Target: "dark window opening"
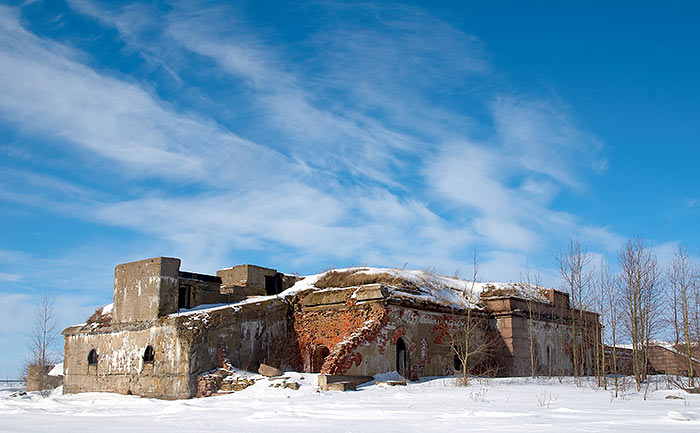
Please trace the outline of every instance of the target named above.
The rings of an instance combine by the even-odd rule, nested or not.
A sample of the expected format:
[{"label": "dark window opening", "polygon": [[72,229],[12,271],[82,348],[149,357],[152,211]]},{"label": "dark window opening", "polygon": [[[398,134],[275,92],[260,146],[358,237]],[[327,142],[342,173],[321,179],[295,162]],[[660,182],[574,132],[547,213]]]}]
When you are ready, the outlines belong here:
[{"label": "dark window opening", "polygon": [[552,368],[551,361],[551,349],[548,345],[546,349],[547,365],[547,372],[550,377],[551,375],[551,366]]},{"label": "dark window opening", "polygon": [[408,378],[409,369],[408,360],[408,354],[407,347],[403,339],[404,338],[399,338],[396,344],[396,371],[401,375],[406,378]]},{"label": "dark window opening", "polygon": [[88,359],[88,365],[97,365],[98,361],[98,357],[97,353],[95,349],[93,349],[89,352]]},{"label": "dark window opening", "polygon": [[265,276],[265,287],[267,295],[273,295],[278,294],[282,292],[282,274],[278,273],[273,276]]},{"label": "dark window opening", "polygon": [[314,352],[312,363],[312,373],[320,373],[324,362],[326,358],[330,353],[329,349],[325,346],[321,345],[322,346],[318,346]]},{"label": "dark window opening", "polygon": [[180,286],[179,288],[178,297],[178,309],[189,309],[190,307],[190,291],[188,287],[184,286]]},{"label": "dark window opening", "polygon": [[454,357],[454,361],[453,359],[454,365],[454,370],[459,371],[463,370],[462,369],[462,363],[459,356],[455,350]]},{"label": "dark window opening", "polygon": [[143,359],[144,363],[152,363],[154,362],[155,352],[152,346],[148,345],[146,348],[143,355]]}]

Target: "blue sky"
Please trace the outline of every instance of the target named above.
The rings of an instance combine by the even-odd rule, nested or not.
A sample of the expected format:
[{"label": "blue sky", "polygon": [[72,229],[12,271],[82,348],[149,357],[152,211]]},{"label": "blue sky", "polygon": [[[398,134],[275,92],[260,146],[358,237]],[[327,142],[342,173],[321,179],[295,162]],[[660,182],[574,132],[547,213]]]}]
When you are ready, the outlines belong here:
[{"label": "blue sky", "polygon": [[640,234],[652,241],[662,262],[667,261],[673,246],[682,240],[695,254],[699,247],[700,177],[694,172],[700,152],[700,72],[698,8],[688,4],[665,5],[649,2],[588,2],[579,6],[558,2],[413,2],[409,3],[287,2],[110,2],[74,1],[12,1],[0,5],[0,289],[0,376],[15,375],[24,351],[34,303],[44,288],[56,294],[60,327],[83,320],[98,306],[111,302],[113,269],[118,263],[159,255],[181,257],[184,270],[208,273],[239,263],[255,263],[288,272],[314,273],[330,266],[366,265],[423,268],[470,275],[473,249],[477,249],[482,280],[516,280],[527,268],[536,270],[547,285],[557,285],[553,256],[572,236],[612,261],[625,238]]}]

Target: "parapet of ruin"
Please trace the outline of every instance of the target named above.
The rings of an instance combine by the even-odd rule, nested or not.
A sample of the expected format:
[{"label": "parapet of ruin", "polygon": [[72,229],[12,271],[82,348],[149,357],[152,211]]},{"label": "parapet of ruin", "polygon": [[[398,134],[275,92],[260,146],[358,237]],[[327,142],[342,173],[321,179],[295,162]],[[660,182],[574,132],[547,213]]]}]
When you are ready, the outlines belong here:
[{"label": "parapet of ruin", "polygon": [[[253,265],[241,265],[219,270],[215,276],[182,271],[178,258],[159,257],[117,265],[115,271],[113,304],[98,310],[86,323],[64,329],[65,343],[64,392],[105,391],[161,398],[188,398],[197,395],[198,389],[211,389],[211,383],[201,387],[201,377],[225,365],[256,372],[261,363],[282,369],[341,376],[369,376],[395,370],[408,379],[429,375],[454,374],[456,363],[453,346],[456,333],[468,323],[477,323],[475,338],[489,342],[490,351],[475,357],[474,371],[498,375],[529,375],[533,349],[540,373],[566,374],[572,371],[571,311],[567,294],[552,289],[491,283],[479,284],[412,271],[352,268],[304,278]],[[582,311],[588,335],[601,331],[596,314]],[[593,356],[588,348],[585,357]]]}]

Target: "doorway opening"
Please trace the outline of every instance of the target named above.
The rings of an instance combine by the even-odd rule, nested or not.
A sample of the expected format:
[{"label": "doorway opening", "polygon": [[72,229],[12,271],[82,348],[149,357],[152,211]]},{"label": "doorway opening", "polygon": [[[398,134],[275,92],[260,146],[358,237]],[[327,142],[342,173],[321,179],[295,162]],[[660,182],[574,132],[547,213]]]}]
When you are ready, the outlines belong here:
[{"label": "doorway opening", "polygon": [[396,370],[402,377],[408,378],[409,372],[409,366],[408,353],[407,346],[403,338],[398,338],[396,345]]},{"label": "doorway opening", "polygon": [[326,346],[320,345],[315,350],[313,355],[312,364],[312,373],[320,373],[324,362],[327,356],[330,355],[330,351]]}]

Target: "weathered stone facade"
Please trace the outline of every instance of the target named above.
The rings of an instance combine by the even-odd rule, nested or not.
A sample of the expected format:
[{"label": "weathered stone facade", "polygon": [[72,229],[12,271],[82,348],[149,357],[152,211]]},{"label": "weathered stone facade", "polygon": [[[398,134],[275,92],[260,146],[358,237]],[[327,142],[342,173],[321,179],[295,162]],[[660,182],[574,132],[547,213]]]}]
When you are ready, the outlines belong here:
[{"label": "weathered stone facade", "polygon": [[[197,395],[210,395],[218,382],[201,378],[226,364],[239,369],[256,371],[261,363],[289,370],[352,376],[369,376],[395,370],[410,379],[426,376],[453,374],[455,370],[454,335],[469,324],[474,342],[489,342],[490,351],[475,356],[474,371],[503,375],[528,375],[531,368],[531,341],[539,374],[572,374],[571,311],[567,295],[550,289],[536,300],[527,301],[507,292],[483,293],[480,305],[470,310],[447,305],[436,300],[418,296],[403,296],[384,283],[342,288],[303,290],[277,295],[295,284],[295,277],[278,273],[275,269],[244,265],[218,271],[216,276],[181,272],[179,259],[161,257],[119,265],[115,269],[114,304],[99,310],[86,323],[65,329],[65,392],[105,391],[161,398],[188,398]],[[592,335],[600,330],[596,314],[581,312],[587,332]],[[592,337],[585,356],[591,356]]]},{"label": "weathered stone facade", "polygon": [[55,365],[47,365],[43,366],[34,364],[28,366],[26,388],[27,391],[42,391],[55,389],[63,384],[63,374],[49,374],[54,369]]}]

